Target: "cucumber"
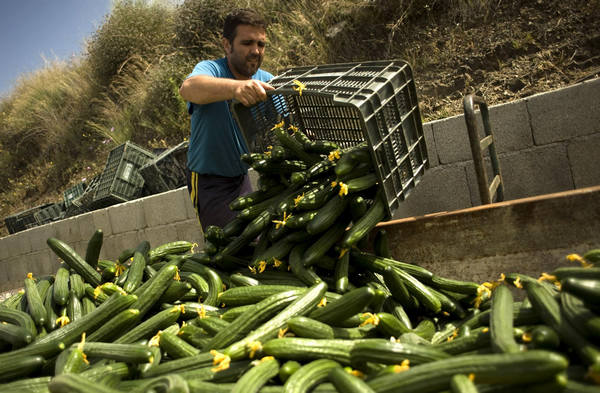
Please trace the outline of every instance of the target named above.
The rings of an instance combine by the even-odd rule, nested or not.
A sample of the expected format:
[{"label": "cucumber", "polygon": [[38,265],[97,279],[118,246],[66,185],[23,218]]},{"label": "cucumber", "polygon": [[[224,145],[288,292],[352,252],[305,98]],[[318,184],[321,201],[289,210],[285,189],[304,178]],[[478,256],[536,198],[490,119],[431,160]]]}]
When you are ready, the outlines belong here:
[{"label": "cucumber", "polygon": [[513,331],[513,298],[509,288],[503,284],[494,289],[491,299],[492,303],[490,317],[490,329],[492,349],[496,352],[512,353],[520,351],[519,345],[514,338]]},{"label": "cucumber", "polygon": [[143,273],[147,263],[147,255],[150,245],[146,240],[137,247],[134,253],[133,258],[128,270],[127,277],[123,285],[123,290],[129,293],[133,292],[138,288],[142,281]]},{"label": "cucumber", "polygon": [[69,288],[69,271],[67,268],[61,266],[57,270],[53,287],[53,299],[55,304],[62,306],[66,305],[68,300]]},{"label": "cucumber", "polygon": [[81,302],[72,290],[69,295],[69,299],[67,305],[67,315],[71,322],[75,321],[82,317],[83,313],[82,314],[82,309]]},{"label": "cucumber", "polygon": [[561,340],[569,345],[579,356],[584,363],[589,365],[600,364],[600,349],[593,345],[565,320],[560,311],[560,306],[551,293],[541,285],[535,281],[526,281],[524,286],[533,308],[540,316],[544,323],[551,327],[558,333]]},{"label": "cucumber", "polygon": [[[194,244],[190,242],[182,240],[170,242],[161,245],[152,249],[148,253],[148,263],[151,264],[160,260],[168,255],[177,255],[186,253],[192,250]],[[132,252],[132,256],[134,255]]]},{"label": "cucumber", "polygon": [[92,381],[78,374],[74,374],[62,374],[53,378],[48,386],[51,393],[118,393],[119,391],[99,383],[96,381]]},{"label": "cucumber", "polygon": [[386,215],[386,208],[385,201],[379,191],[372,205],[368,209],[366,213],[361,218],[354,222],[351,228],[346,232],[342,241],[342,246],[345,248],[349,248],[355,245],[369,233],[375,226],[379,222],[385,219]]},{"label": "cucumber", "polygon": [[328,375],[328,379],[331,381],[336,388],[338,392],[353,393],[371,393],[375,392],[359,377],[353,375],[344,369],[340,367],[336,367],[331,369]]},{"label": "cucumber", "polygon": [[78,274],[76,273],[72,273],[69,277],[69,283],[70,289],[75,295],[78,299],[82,299],[82,298],[85,294],[85,284],[82,277]]},{"label": "cucumber", "polygon": [[100,274],[67,244],[58,239],[50,237],[46,240],[48,245],[53,251],[59,257],[72,269],[77,273],[88,283],[93,286],[98,286],[101,282],[101,278]]},{"label": "cucumber", "polygon": [[340,298],[329,303],[324,307],[317,308],[308,315],[311,318],[321,322],[330,324],[336,322],[344,320],[354,315],[363,311],[364,309],[373,299],[375,292],[372,288],[365,286],[350,291],[340,297]]},{"label": "cucumber", "polygon": [[416,265],[387,258],[379,257],[373,254],[356,250],[351,250],[352,259],[360,266],[366,269],[374,272],[383,274],[386,268],[390,267],[398,269],[410,274],[410,275],[423,282],[431,282],[433,276],[432,272]]},{"label": "cucumber", "polygon": [[[235,199],[228,205],[231,210],[242,210],[255,204],[271,198],[279,194],[285,190],[285,186],[283,184],[279,184],[273,187],[272,187],[265,191],[259,190],[250,193],[239,197]],[[207,234],[209,234],[208,227],[207,229]]]},{"label": "cucumber", "polygon": [[203,329],[210,335],[214,335],[223,329],[227,328],[231,324],[218,317],[212,316],[207,316],[205,317],[199,317],[193,320],[192,323],[197,326]]},{"label": "cucumber", "polygon": [[209,306],[214,306],[218,304],[220,295],[223,290],[223,282],[221,276],[213,269],[198,263],[187,259],[182,266],[182,270],[198,274],[208,283],[208,289],[202,303]]},{"label": "cucumber", "polygon": [[254,304],[225,328],[215,334],[213,338],[205,345],[204,349],[218,349],[225,348],[242,339],[255,328],[272,317],[278,312],[298,299],[307,290],[301,289],[295,289],[283,292],[280,292]]},{"label": "cucumber", "polygon": [[584,336],[595,342],[600,342],[600,316],[587,308],[582,300],[566,292],[561,292],[560,298],[561,302],[561,313],[570,324]]},{"label": "cucumber", "polygon": [[116,315],[103,325],[94,331],[87,337],[87,341],[91,342],[98,341],[106,342],[111,341],[118,337],[134,325],[139,321],[139,310],[130,308],[122,311]]},{"label": "cucumber", "polygon": [[93,358],[109,359],[120,362],[133,363],[147,363],[151,361],[152,353],[147,346],[139,344],[126,344],[102,342],[92,342],[86,341],[83,345],[82,350],[88,357]]},{"label": "cucumber", "polygon": [[85,256],[85,260],[91,267],[95,269],[98,264],[98,260],[103,242],[103,233],[102,229],[97,228],[92,235],[87,244]]},{"label": "cucumber", "polygon": [[401,373],[387,374],[374,378],[366,383],[376,392],[382,393],[402,391],[421,392],[438,392],[449,388],[452,377],[457,374],[475,374],[475,383],[488,384],[500,384],[510,382],[516,384],[534,383],[548,380],[566,369],[569,361],[562,355],[555,352],[539,350],[525,351],[527,352],[457,356],[447,359],[439,360],[415,366]]},{"label": "cucumber", "polygon": [[309,153],[305,151],[302,143],[301,143],[292,136],[282,127],[276,127],[272,130],[275,136],[281,145],[285,148],[292,154],[301,160],[311,165],[316,163],[320,161],[320,157],[317,155]]},{"label": "cucumber", "polygon": [[348,218],[338,220],[326,231],[309,246],[306,250],[303,258],[305,262],[305,266],[310,266],[316,263],[316,261],[326,254],[329,249],[340,239],[344,236],[344,232],[349,222]]},{"label": "cucumber", "polygon": [[297,244],[291,251],[289,257],[289,265],[293,274],[303,282],[307,285],[313,285],[322,280],[314,271],[311,267],[307,268],[304,264],[303,256],[307,245],[301,244]]},{"label": "cucumber", "polygon": [[220,294],[219,298],[219,302],[226,304],[228,306],[238,306],[256,303],[278,293],[284,292],[297,289],[297,288],[287,285],[255,285],[257,286],[237,287],[228,289]]},{"label": "cucumber", "polygon": [[28,308],[31,315],[36,325],[40,326],[44,325],[47,313],[35,282],[30,272],[24,281],[25,295],[27,299]]},{"label": "cucumber", "polygon": [[174,359],[178,359],[193,356],[199,354],[200,350],[191,345],[175,334],[165,331],[160,333],[159,345],[161,349],[170,357]]},{"label": "cucumber", "polygon": [[390,313],[384,312],[380,312],[376,314],[378,322],[377,326],[377,330],[381,332],[385,337],[399,337],[405,333],[411,332],[411,329],[407,326],[399,319]]},{"label": "cucumber", "polygon": [[10,323],[0,323],[0,342],[5,342],[11,344],[13,349],[20,348],[32,342],[35,336],[31,332],[25,328],[21,326]]},{"label": "cucumber", "polygon": [[276,338],[268,341],[263,344],[262,350],[264,354],[273,356],[279,359],[294,360],[304,362],[319,359],[330,359],[345,365],[349,365],[351,361],[351,350],[360,340],[328,339],[319,339],[292,337],[285,337],[281,338]]},{"label": "cucumber", "polygon": [[295,373],[301,366],[300,362],[295,361],[291,360],[287,361],[280,367],[278,375],[282,383],[285,383],[289,377]]},{"label": "cucumber", "polygon": [[587,279],[581,278],[569,277],[561,280],[561,290],[571,294],[591,304],[600,304],[600,279]]},{"label": "cucumber", "polygon": [[23,328],[34,338],[36,337],[37,333],[36,325],[31,316],[27,313],[19,310],[2,307],[0,307],[0,321],[10,323],[19,326]]},{"label": "cucumber", "polygon": [[328,359],[317,359],[319,360],[314,360],[304,365],[290,376],[284,384],[284,391],[287,393],[302,393],[309,392],[314,387],[327,379],[329,372],[333,369],[341,366],[338,362]]},{"label": "cucumber", "polygon": [[335,265],[334,272],[335,288],[337,293],[342,294],[346,293],[349,289],[349,277],[348,277],[350,258],[350,252],[346,252],[341,256],[339,257]]},{"label": "cucumber", "polygon": [[58,346],[58,343],[63,343],[66,347],[75,342],[80,338],[82,333],[93,330],[108,320],[115,314],[132,305],[136,301],[136,297],[132,295],[122,295],[117,293],[112,296],[105,302],[91,313],[86,315],[75,321],[59,329],[53,331],[31,344],[28,348],[34,353],[46,356],[50,356],[54,354]]},{"label": "cucumber", "polygon": [[231,390],[232,393],[256,393],[272,378],[278,375],[279,371],[279,363],[277,359],[270,357],[265,357],[260,360],[249,370],[242,375]]},{"label": "cucumber", "polygon": [[173,264],[165,266],[157,272],[157,274],[149,280],[146,288],[141,293],[140,289],[144,287],[139,287],[136,293],[138,295],[138,299],[132,307],[140,311],[140,318],[142,318],[156,303],[166,289],[167,284],[173,279],[178,270],[177,266]]},{"label": "cucumber", "polygon": [[309,234],[314,235],[324,232],[344,213],[348,205],[349,199],[345,197],[334,196],[325,203],[322,207],[318,209],[317,213],[313,219],[306,225],[306,230]]},{"label": "cucumber", "polygon": [[45,360],[42,356],[30,355],[12,355],[9,361],[4,361],[0,362],[0,382],[8,382],[21,377],[25,377],[30,375],[41,368]]},{"label": "cucumber", "polygon": [[361,365],[367,362],[372,362],[384,364],[399,364],[407,358],[410,362],[411,366],[451,358],[449,354],[432,346],[428,346],[420,344],[401,343],[379,338],[364,339],[354,345],[350,353],[352,364],[356,366]]},{"label": "cucumber", "polygon": [[478,393],[478,389],[471,379],[467,376],[463,374],[457,374],[452,377],[450,381],[450,388],[453,393]]},{"label": "cucumber", "polygon": [[304,316],[299,316],[290,319],[287,323],[288,327],[297,337],[319,339],[334,339],[334,329],[327,324]]},{"label": "cucumber", "polygon": [[139,340],[149,338],[155,334],[156,332],[169,326],[176,322],[181,313],[181,308],[174,306],[157,313],[136,326],[122,335],[113,342],[118,343],[133,343]]},{"label": "cucumber", "polygon": [[327,290],[327,286],[323,281],[311,287],[301,296],[295,300],[275,316],[269,321],[261,325],[241,340],[234,343],[225,349],[224,353],[233,360],[236,360],[248,356],[251,352],[249,346],[256,342],[260,342],[277,334],[278,331],[285,326],[290,318],[307,314],[316,307],[321,300]]}]

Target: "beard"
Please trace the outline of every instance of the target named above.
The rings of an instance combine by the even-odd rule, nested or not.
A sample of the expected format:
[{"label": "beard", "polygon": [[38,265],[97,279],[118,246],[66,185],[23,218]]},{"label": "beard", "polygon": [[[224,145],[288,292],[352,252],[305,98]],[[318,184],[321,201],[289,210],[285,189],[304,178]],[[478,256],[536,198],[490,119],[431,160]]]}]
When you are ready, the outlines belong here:
[{"label": "beard", "polygon": [[248,78],[250,78],[255,74],[262,63],[262,55],[253,55],[247,56],[242,58],[235,55],[231,57],[231,65],[234,70],[238,73]]}]

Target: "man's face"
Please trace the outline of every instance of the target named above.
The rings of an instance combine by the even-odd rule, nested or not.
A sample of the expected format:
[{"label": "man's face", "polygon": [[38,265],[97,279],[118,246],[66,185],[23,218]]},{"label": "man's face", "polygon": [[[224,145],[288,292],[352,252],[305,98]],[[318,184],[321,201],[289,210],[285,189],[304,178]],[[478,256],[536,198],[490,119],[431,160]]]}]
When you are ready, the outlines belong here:
[{"label": "man's face", "polygon": [[233,43],[230,43],[227,39],[223,38],[223,43],[230,68],[236,78],[247,79],[251,78],[256,72],[262,63],[266,41],[266,34],[264,28],[247,25],[238,25]]}]

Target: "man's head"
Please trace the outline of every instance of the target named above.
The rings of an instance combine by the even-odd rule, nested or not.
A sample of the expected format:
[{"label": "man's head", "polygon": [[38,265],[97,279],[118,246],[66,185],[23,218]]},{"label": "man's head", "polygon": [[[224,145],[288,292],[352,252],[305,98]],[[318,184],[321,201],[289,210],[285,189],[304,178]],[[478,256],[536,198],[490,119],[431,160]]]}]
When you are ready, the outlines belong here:
[{"label": "man's head", "polygon": [[256,11],[249,9],[239,9],[230,13],[225,19],[223,31],[223,44],[231,71],[237,78],[248,79],[256,72],[262,63],[266,41],[266,22]]}]

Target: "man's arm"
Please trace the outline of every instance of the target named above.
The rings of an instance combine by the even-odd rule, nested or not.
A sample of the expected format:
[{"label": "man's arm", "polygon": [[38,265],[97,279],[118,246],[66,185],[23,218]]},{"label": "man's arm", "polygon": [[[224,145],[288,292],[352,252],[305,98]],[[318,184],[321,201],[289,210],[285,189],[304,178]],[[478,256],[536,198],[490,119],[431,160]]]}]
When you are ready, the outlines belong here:
[{"label": "man's arm", "polygon": [[181,96],[185,100],[199,105],[234,99],[246,106],[250,106],[256,104],[257,102],[267,100],[266,91],[275,89],[267,83],[256,80],[239,80],[215,77],[204,75],[197,75],[186,79],[182,84],[179,91]]}]

